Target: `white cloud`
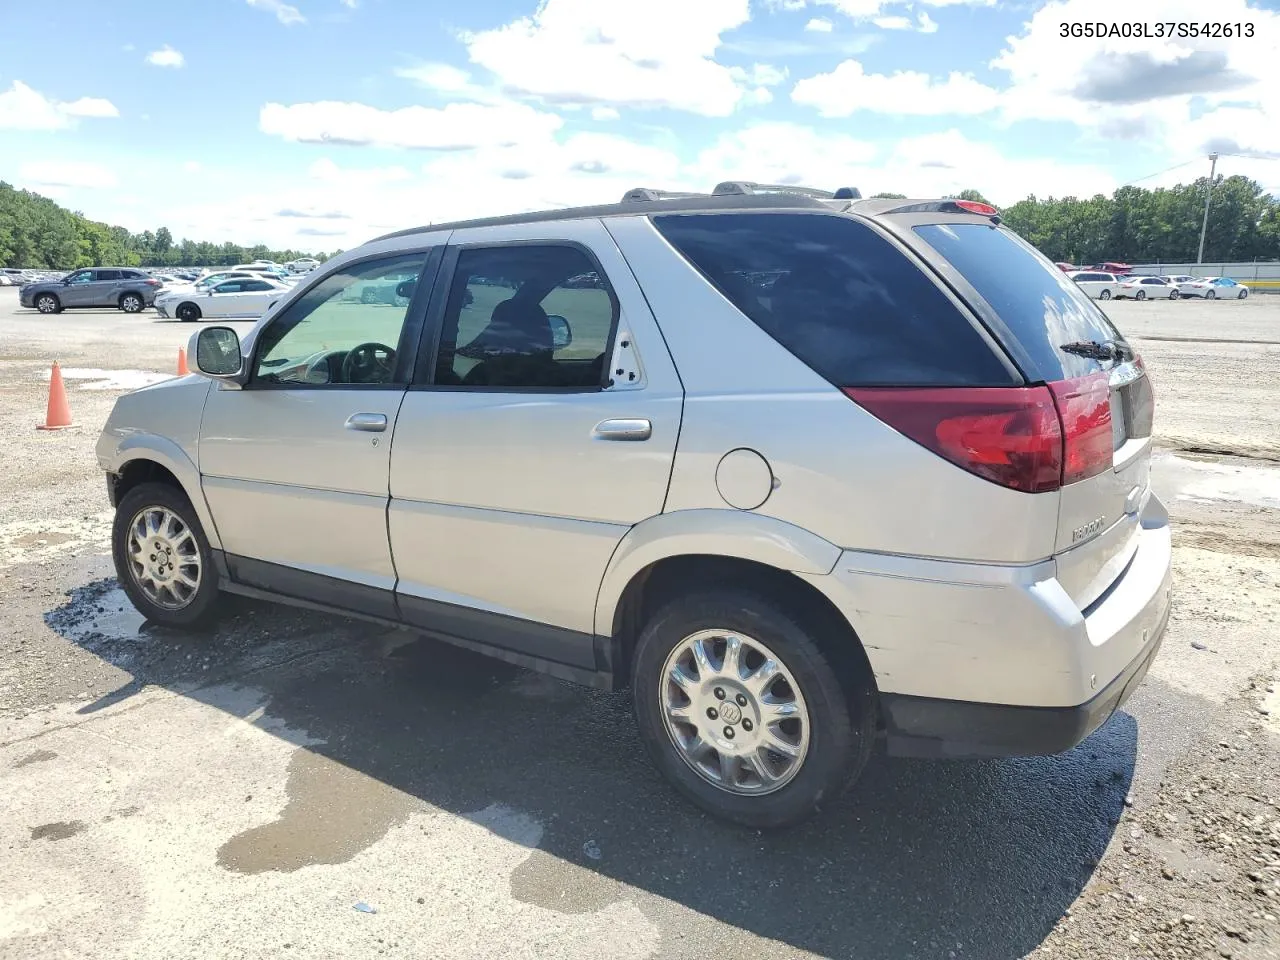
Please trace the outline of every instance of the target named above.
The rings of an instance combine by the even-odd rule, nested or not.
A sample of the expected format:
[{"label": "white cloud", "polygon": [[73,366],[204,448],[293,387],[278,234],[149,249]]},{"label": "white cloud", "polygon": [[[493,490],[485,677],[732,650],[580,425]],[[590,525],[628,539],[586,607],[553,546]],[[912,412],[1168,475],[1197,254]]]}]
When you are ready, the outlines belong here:
[{"label": "white cloud", "polygon": [[893,16],[880,16],[872,19],[872,23],[879,28],[889,30],[910,30],[913,26],[912,21],[906,16],[895,15]]},{"label": "white cloud", "polygon": [[[816,4],[833,8],[842,14],[856,21],[869,20],[880,17],[888,9],[903,6],[900,0],[813,0]],[[924,5],[933,7],[966,6],[994,6],[998,0],[919,0]],[[896,14],[892,14],[883,18],[894,22],[906,18]],[[892,26],[884,29],[908,29],[908,27]],[[912,3],[906,3],[907,10],[912,7]],[[1130,11],[1126,8],[1126,18]]]},{"label": "white cloud", "polygon": [[187,173],[199,173],[202,169],[201,162],[192,160],[190,161],[186,161],[182,166],[183,171]]},{"label": "white cloud", "polygon": [[359,5],[359,0],[340,0],[341,4],[346,7],[350,9],[357,9]]},{"label": "white cloud", "polygon": [[755,86],[775,86],[785,81],[789,73],[787,68],[779,68],[769,64],[755,63],[749,70],[738,67],[730,68],[731,74],[741,82]]},{"label": "white cloud", "polygon": [[306,23],[306,18],[298,8],[280,0],[246,0],[249,6],[274,14],[279,22],[285,26]]},{"label": "white cloud", "polygon": [[1000,101],[1000,94],[969,75],[953,72],[944,80],[935,80],[926,74],[913,71],[900,71],[891,75],[867,74],[857,60],[845,60],[832,71],[800,80],[792,91],[792,101],[817,108],[823,117],[846,117],[858,111],[921,116],[982,114],[995,109]]},{"label": "white cloud", "polygon": [[825,135],[803,125],[781,122],[762,122],[722,136],[710,147],[701,151],[692,165],[690,177],[700,190],[708,190],[718,182],[729,180],[802,184],[833,189],[837,186],[859,184],[848,181],[851,172],[871,163],[877,152],[874,145],[845,135]]},{"label": "white cloud", "polygon": [[612,121],[620,119],[621,115],[619,111],[614,108],[606,106],[597,106],[592,109],[591,114],[593,119],[599,121]]},{"label": "white cloud", "polygon": [[18,173],[19,180],[39,187],[108,188],[116,186],[118,181],[114,173],[103,165],[81,161],[46,161],[25,163],[20,166]]},{"label": "white cloud", "polygon": [[74,118],[110,118],[119,116],[119,111],[110,101],[99,98],[82,98],[69,102],[60,102],[47,97],[20,81],[15,80],[7,91],[0,91],[0,129],[51,130],[63,129],[73,124]]},{"label": "white cloud", "polygon": [[923,33],[933,33],[938,31],[938,24],[933,20],[926,11],[921,11],[918,17],[918,30]]},{"label": "white cloud", "polygon": [[549,137],[563,123],[559,117],[521,104],[488,105],[457,102],[438,108],[414,106],[393,110],[384,110],[355,102],[321,101],[288,105],[268,103],[261,108],[259,126],[262,132],[296,142],[449,150],[460,150],[482,146],[512,145]]},{"label": "white cloud", "polygon": [[1121,15],[1110,0],[1055,0],[1034,13],[990,65],[1008,74],[1009,88],[1003,104],[1006,119],[1068,119],[1102,138],[1140,138],[1161,143],[1179,156],[1206,148],[1214,133],[1209,125],[1193,125],[1193,111],[1235,104],[1252,104],[1252,114],[1234,116],[1246,129],[1275,121],[1264,109],[1280,86],[1280,13],[1250,5],[1249,0],[1220,0],[1213,6],[1212,21],[1253,24],[1254,38],[1064,38],[1060,36],[1063,23],[1170,22],[1202,23],[1206,18],[1203,4],[1189,0],[1127,0]]},{"label": "white cloud", "polygon": [[812,32],[816,32],[829,33],[833,31],[834,27],[833,23],[827,18],[811,18],[806,24],[804,30]]},{"label": "white cloud", "polygon": [[397,68],[393,71],[396,76],[414,81],[426,87],[442,92],[455,94],[469,92],[474,85],[468,72],[448,64],[429,62],[410,67]]},{"label": "white cloud", "polygon": [[605,104],[638,108],[667,107],[709,116],[728,116],[743,101],[744,88],[729,69],[714,60],[723,34],[749,20],[748,0],[653,0],[643,5],[587,0],[542,0],[534,13],[495,29],[464,35],[471,61],[493,73],[504,90],[561,104]]},{"label": "white cloud", "polygon": [[180,68],[185,65],[185,58],[183,54],[166,43],[161,49],[150,52],[146,58],[146,62],[152,65],[161,67]]}]

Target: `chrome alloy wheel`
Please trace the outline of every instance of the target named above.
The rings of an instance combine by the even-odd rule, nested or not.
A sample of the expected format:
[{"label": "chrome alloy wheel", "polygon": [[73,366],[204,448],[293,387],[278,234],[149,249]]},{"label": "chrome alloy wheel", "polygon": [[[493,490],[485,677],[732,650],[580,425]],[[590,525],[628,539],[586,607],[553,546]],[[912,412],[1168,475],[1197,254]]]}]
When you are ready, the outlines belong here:
[{"label": "chrome alloy wheel", "polygon": [[810,719],[805,701],[792,674],[763,643],[733,631],[702,630],[687,637],[674,648],[664,664],[659,690],[660,706],[668,736],[686,763],[706,781],[730,793],[761,796],[781,789],[798,774],[806,758],[810,737]]},{"label": "chrome alloy wheel", "polygon": [[131,573],[138,586],[150,600],[158,606],[172,610],[182,609],[192,601],[200,585],[202,569],[200,552],[192,531],[177,514],[163,506],[149,506],[138,512],[130,523],[126,549]]}]

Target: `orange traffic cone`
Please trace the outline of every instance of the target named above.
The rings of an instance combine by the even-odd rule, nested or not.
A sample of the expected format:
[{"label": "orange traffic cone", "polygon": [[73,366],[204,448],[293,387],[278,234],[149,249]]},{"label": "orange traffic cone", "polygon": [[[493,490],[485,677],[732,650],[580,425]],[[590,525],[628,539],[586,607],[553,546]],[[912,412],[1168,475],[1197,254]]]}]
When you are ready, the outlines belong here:
[{"label": "orange traffic cone", "polygon": [[179,348],[177,363],[177,376],[184,376],[190,373],[188,366],[186,354],[184,348]]},{"label": "orange traffic cone", "polygon": [[59,365],[55,360],[51,372],[50,390],[45,424],[36,426],[41,430],[56,430],[73,426],[65,387]]}]

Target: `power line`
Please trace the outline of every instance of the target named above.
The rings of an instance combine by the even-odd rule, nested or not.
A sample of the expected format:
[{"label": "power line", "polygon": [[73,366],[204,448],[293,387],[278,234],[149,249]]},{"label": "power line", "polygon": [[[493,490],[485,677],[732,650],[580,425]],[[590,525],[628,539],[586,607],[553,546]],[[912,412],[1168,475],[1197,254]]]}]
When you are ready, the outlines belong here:
[{"label": "power line", "polygon": [[1200,161],[1203,158],[1197,157],[1196,158],[1182,162],[1170,167],[1152,174],[1132,180],[1121,185],[1126,186],[1133,185],[1153,178]]},{"label": "power line", "polygon": [[1237,158],[1253,160],[1262,160],[1275,161],[1280,160],[1280,156],[1263,156],[1228,153],[1220,153],[1219,156],[1233,157]]}]

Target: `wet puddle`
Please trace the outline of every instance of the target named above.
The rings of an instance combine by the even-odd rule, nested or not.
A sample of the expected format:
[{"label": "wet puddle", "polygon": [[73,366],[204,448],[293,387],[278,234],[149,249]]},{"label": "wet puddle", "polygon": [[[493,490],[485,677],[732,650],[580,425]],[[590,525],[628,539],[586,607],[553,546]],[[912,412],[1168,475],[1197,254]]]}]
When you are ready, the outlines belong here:
[{"label": "wet puddle", "polygon": [[1280,509],[1280,465],[1275,465],[1215,459],[1202,459],[1162,452],[1154,455],[1151,464],[1151,482],[1157,494],[1166,499],[1205,503],[1234,502],[1263,508]]}]

